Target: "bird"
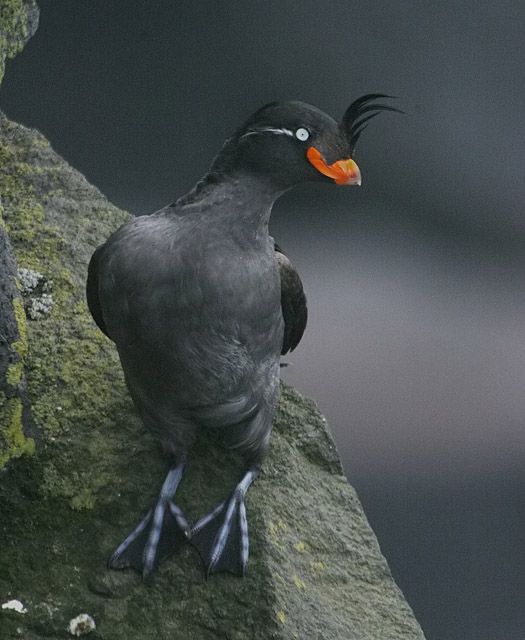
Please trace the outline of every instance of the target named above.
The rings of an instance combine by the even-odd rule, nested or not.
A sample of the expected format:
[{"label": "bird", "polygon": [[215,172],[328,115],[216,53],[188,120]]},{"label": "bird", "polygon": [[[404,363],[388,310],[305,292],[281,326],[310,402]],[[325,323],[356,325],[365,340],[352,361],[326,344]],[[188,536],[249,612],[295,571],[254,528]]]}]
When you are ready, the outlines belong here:
[{"label": "bird", "polygon": [[[347,108],[340,124],[316,107],[298,101],[270,102],[251,115],[224,144],[206,173],[188,193],[153,214],[135,217],[116,230],[93,254],[89,264],[86,288],[88,307],[99,329],[116,344],[128,389],[138,415],[168,456],[171,464],[155,504],[111,556],[107,565],[115,569],[131,567],[148,576],[187,540],[196,547],[202,558],[207,576],[221,571],[243,576],[248,566],[249,542],[245,500],[247,490],[258,475],[268,451],[273,418],[278,404],[281,356],[296,349],[307,324],[307,302],[302,282],[292,263],[270,235],[268,227],[272,207],[277,198],[292,187],[308,182],[344,185],[361,185],[361,172],[353,157],[358,139],[370,120],[381,112],[400,110],[377,101],[393,97],[375,92],[361,96]],[[244,473],[226,500],[191,526],[174,498],[192,448],[200,429],[219,432],[225,446],[241,453]]]}]

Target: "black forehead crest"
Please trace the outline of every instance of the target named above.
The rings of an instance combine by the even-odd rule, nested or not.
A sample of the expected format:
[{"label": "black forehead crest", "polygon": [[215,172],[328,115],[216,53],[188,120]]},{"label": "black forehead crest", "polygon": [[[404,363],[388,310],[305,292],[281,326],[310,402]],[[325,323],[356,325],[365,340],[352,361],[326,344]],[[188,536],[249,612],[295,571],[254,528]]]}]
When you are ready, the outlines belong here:
[{"label": "black forehead crest", "polygon": [[342,118],[341,129],[346,137],[352,154],[354,152],[357,142],[361,134],[368,125],[369,121],[376,116],[385,111],[404,113],[403,111],[389,105],[379,104],[373,102],[378,99],[392,99],[396,97],[383,94],[374,93],[376,94],[366,94],[355,100],[348,108]]}]

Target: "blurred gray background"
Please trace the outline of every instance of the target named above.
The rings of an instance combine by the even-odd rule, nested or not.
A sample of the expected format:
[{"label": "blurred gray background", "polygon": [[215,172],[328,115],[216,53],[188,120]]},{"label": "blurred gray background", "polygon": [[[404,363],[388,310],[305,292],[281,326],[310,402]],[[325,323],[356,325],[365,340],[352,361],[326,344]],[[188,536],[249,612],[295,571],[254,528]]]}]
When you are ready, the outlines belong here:
[{"label": "blurred gray background", "polygon": [[430,640],[520,640],[525,638],[525,509],[524,504],[525,416],[525,232],[524,127],[525,4],[517,0],[471,2],[446,0],[342,2],[285,1],[180,3],[172,1],[40,0],[42,24],[22,54],[9,64],[0,95],[0,106],[10,118],[40,129],[64,157],[118,205],[136,214],[156,210],[188,190],[206,169],[225,138],[254,110],[271,100],[298,99],[312,103],[338,119],[350,102],[364,92],[382,92],[399,96],[397,103],[408,115],[383,114],[373,122],[361,139],[356,157],[364,177],[361,189],[308,185],[285,195],[276,205],[270,228],[300,271],[309,297],[310,319],[307,331],[283,376],[318,403],[334,431],[349,479],[356,488],[396,579]]}]

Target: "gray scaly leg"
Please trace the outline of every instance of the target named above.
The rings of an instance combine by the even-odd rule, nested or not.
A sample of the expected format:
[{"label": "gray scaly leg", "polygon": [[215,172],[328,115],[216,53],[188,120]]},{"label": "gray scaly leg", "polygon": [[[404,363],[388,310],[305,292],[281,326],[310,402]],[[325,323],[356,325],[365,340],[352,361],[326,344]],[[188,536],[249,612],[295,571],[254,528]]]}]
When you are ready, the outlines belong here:
[{"label": "gray scaly leg", "polygon": [[109,567],[117,569],[131,566],[141,572],[145,578],[156,568],[162,560],[175,552],[190,536],[190,528],[180,508],[174,503],[173,499],[183,474],[184,463],[180,463],[170,469],[163,484],[155,508],[151,509],[136,528],[116,550],[109,560]]}]

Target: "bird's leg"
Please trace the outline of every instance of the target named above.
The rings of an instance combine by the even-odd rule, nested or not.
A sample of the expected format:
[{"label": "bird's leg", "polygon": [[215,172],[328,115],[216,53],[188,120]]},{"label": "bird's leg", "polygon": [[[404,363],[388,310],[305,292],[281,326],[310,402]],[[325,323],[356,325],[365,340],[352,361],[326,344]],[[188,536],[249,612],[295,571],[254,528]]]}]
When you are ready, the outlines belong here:
[{"label": "bird's leg", "polygon": [[155,507],[151,509],[136,528],[116,550],[109,560],[109,567],[118,569],[131,566],[141,572],[145,578],[153,571],[163,559],[175,552],[190,536],[190,527],[180,508],[174,503],[173,499],[183,474],[185,462],[179,462],[169,470],[163,484]]},{"label": "bird's leg", "polygon": [[253,465],[248,470],[233,492],[229,499],[200,520],[191,528],[191,542],[198,550],[204,562],[207,575],[214,573],[227,572],[242,576],[245,572],[248,563],[249,547],[248,528],[244,498],[249,487],[260,471],[260,465]]}]

